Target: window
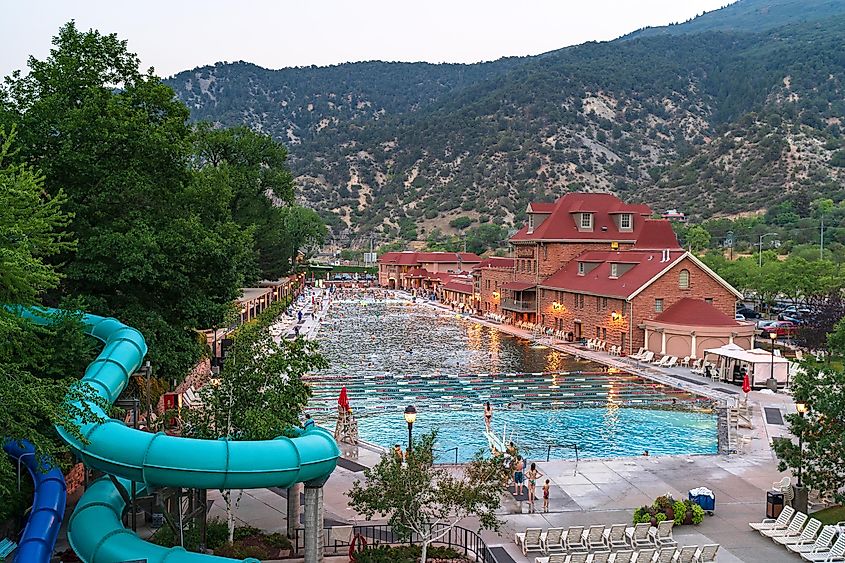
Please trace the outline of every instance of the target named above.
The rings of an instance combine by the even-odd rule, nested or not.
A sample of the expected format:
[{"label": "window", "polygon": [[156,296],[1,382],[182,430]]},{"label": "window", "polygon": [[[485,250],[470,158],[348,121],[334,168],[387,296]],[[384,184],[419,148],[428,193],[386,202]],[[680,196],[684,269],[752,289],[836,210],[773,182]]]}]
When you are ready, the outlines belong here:
[{"label": "window", "polygon": [[620,230],[632,230],[632,214],[622,214],[620,217]]},{"label": "window", "polygon": [[663,301],[665,301],[661,298],[656,298],[655,301],[655,312],[659,313],[664,311],[663,310]]},{"label": "window", "polygon": [[601,299],[600,297],[600,306],[602,310],[607,309],[608,304],[608,300],[606,297],[602,297]]},{"label": "window", "polygon": [[610,266],[610,277],[613,278],[618,278],[618,264],[614,263],[613,262]]},{"label": "window", "polygon": [[528,217],[528,228],[529,232],[534,230],[534,218],[533,214],[529,214]]},{"label": "window", "polygon": [[582,294],[575,294],[575,308],[584,308],[585,300],[585,296]]},{"label": "window", "polygon": [[593,224],[592,221],[592,213],[581,213],[581,229],[592,229]]},{"label": "window", "polygon": [[581,276],[585,275],[585,265],[583,262],[579,262],[578,265],[578,275],[582,275]]},{"label": "window", "polygon": [[596,337],[597,339],[601,339],[601,329],[600,327],[596,327]]},{"label": "window", "polygon": [[704,299],[705,303],[711,304],[712,306],[713,302],[713,298],[712,297],[708,297]]},{"label": "window", "polygon": [[548,259],[548,246],[544,245],[543,246],[543,259],[546,260]]},{"label": "window", "polygon": [[686,269],[681,269],[679,276],[679,289],[689,289],[690,285],[690,272]]},{"label": "window", "polygon": [[486,289],[488,289],[489,290],[491,285],[490,282],[489,278],[487,281],[486,279]]}]

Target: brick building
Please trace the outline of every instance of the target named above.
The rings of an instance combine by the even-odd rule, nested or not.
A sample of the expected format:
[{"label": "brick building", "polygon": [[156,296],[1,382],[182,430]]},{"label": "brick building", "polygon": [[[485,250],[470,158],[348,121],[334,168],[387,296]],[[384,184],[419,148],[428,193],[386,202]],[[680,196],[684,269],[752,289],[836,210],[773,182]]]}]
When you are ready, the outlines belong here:
[{"label": "brick building", "polygon": [[[501,302],[502,285],[513,281],[515,260],[511,258],[499,257],[489,257],[478,264],[472,273],[476,300],[476,308],[497,315],[502,315]],[[487,304],[486,309],[483,304]]]},{"label": "brick building", "polygon": [[395,289],[414,289],[433,290],[449,278],[451,274],[466,273],[470,271],[482,261],[480,257],[473,253],[427,252],[404,251],[400,252],[388,252],[378,258],[378,280],[380,286]]}]

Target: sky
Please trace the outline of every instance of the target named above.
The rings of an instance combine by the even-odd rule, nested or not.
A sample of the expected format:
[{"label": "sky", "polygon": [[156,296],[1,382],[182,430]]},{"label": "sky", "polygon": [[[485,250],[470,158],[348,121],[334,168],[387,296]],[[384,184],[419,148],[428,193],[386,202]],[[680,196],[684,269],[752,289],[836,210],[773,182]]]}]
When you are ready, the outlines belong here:
[{"label": "sky", "polygon": [[245,60],[267,68],[331,64],[367,60],[449,62],[475,62],[509,56],[533,55],[591,40],[609,40],[639,28],[679,22],[730,3],[732,0],[433,0],[421,2],[402,0],[227,0],[150,0],[130,2],[115,0],[8,0],[0,20],[0,77],[18,69],[25,69],[28,56],[45,59],[59,27],[73,18],[81,30],[93,28],[103,33],[117,33],[140,58],[143,70],[153,65],[158,75],[166,77],[181,71],[221,61]]}]

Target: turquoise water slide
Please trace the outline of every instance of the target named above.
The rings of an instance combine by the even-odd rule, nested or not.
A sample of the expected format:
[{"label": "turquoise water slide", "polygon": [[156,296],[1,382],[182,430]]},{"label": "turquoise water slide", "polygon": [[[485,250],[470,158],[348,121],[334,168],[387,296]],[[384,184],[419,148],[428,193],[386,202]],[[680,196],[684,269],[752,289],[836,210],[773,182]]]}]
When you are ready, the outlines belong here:
[{"label": "turquoise water slide", "polygon": [[[92,403],[85,405],[106,422],[79,424],[87,443],[82,443],[61,428],[56,429],[73,451],[87,466],[117,477],[117,482],[128,492],[133,480],[141,491],[165,486],[186,488],[227,489],[285,487],[302,482],[307,485],[321,486],[336,467],[339,449],[330,432],[313,426],[294,438],[281,437],[265,441],[201,440],[149,433],[127,427],[123,422],[110,418],[100,406]],[[150,563],[211,563],[233,560],[187,552],[181,548],[168,549],[145,542],[123,527],[121,516],[126,506],[119,490],[110,478],[103,478],[92,484],[79,501],[69,521],[68,538],[74,550],[85,563],[109,563],[144,558]],[[88,333],[104,343],[103,351],[87,368],[82,381],[109,404],[114,403],[127,384],[129,376],[138,369],[148,349],[140,332],[112,318],[86,314],[82,319]],[[18,309],[19,314],[41,324],[50,323],[50,314],[58,311],[46,309]]]}]

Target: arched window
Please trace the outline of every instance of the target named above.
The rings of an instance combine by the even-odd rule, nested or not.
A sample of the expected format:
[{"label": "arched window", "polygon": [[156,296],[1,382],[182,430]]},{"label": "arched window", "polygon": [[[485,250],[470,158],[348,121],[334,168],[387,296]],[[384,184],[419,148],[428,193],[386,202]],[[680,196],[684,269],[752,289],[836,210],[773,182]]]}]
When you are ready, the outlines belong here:
[{"label": "arched window", "polygon": [[688,269],[684,269],[680,271],[679,278],[679,289],[689,289],[690,285],[690,273]]}]

